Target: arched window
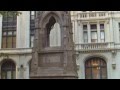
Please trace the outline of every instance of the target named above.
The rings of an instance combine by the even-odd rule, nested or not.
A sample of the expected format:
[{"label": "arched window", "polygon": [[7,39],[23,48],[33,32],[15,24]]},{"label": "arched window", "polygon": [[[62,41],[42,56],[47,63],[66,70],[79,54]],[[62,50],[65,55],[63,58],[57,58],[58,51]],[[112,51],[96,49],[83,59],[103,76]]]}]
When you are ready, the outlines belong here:
[{"label": "arched window", "polygon": [[88,79],[107,79],[107,67],[106,62],[101,58],[96,58],[98,57],[94,58],[91,58],[85,62],[85,78]]},{"label": "arched window", "polygon": [[54,17],[51,17],[49,21],[46,26],[46,30],[47,28],[46,33],[47,33],[46,36],[47,34],[47,39],[46,46],[48,47],[52,47],[61,46],[61,35],[60,24],[57,22],[56,21]]},{"label": "arched window", "polygon": [[1,66],[1,78],[4,79],[15,79],[16,77],[16,67],[15,63],[10,60],[8,60],[4,62],[3,63]]}]

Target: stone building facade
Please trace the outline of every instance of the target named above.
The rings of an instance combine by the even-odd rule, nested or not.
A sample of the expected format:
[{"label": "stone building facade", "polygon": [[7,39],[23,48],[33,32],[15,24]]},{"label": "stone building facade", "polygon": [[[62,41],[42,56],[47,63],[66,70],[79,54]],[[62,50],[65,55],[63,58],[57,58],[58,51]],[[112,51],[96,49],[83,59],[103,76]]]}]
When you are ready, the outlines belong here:
[{"label": "stone building facade", "polygon": [[[120,53],[120,11],[71,11],[71,17],[73,28],[72,26],[74,44],[76,52],[76,60],[78,76],[79,79],[120,79],[120,59],[119,61]],[[29,79],[30,64],[32,57],[32,51],[34,36],[34,18],[35,14],[34,11],[22,11],[21,10],[22,14],[18,16],[13,16],[6,17],[1,15],[0,18],[0,55],[1,53],[0,62],[0,78],[4,79],[5,78],[9,79],[13,78],[18,79]],[[50,41],[51,41],[50,45],[53,46],[57,45],[58,47],[60,44],[60,34],[58,26],[60,25],[56,24],[52,29]],[[4,56],[7,55],[8,57]],[[55,35],[54,37],[52,36]]]}]

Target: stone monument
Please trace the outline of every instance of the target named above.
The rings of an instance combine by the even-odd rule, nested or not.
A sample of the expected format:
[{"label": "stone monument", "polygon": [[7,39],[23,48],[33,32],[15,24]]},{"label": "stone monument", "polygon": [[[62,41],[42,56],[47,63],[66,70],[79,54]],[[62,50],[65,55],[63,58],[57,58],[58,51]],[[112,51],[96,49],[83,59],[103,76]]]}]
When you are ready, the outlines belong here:
[{"label": "stone monument", "polygon": [[[35,32],[34,45],[32,55],[31,67],[30,76],[31,79],[76,79],[78,78],[77,74],[77,70],[75,54],[74,48],[72,27],[70,12],[71,11],[36,11],[35,24]],[[52,42],[50,38],[50,33],[52,28],[55,23],[58,23],[60,27],[60,45],[58,46],[50,46],[50,42]],[[54,38],[54,35],[53,36]]]}]

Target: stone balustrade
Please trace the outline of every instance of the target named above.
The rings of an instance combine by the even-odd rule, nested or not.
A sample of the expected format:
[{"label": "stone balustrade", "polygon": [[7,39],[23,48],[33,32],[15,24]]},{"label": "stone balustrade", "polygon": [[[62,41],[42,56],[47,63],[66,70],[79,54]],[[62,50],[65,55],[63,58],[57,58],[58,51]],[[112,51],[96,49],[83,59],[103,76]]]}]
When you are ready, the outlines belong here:
[{"label": "stone balustrade", "polygon": [[[92,43],[80,44],[76,44],[75,46],[75,50],[99,50],[104,49],[102,50],[107,49],[112,49],[116,47],[114,43],[115,42],[111,42],[107,43]],[[119,46],[120,48],[120,45],[118,45]]]},{"label": "stone balustrade", "polygon": [[98,19],[102,18],[100,19],[109,18],[110,17],[110,13],[105,11],[100,11],[102,12],[98,11],[100,12],[82,12],[78,13],[75,15],[70,15],[74,17],[71,19],[74,19],[76,17],[77,20],[85,20],[94,19]]},{"label": "stone balustrade", "polygon": [[96,18],[94,19],[99,18],[104,18],[108,17],[108,13],[106,12],[91,12],[87,13],[78,13],[77,15],[78,19],[91,19]]}]

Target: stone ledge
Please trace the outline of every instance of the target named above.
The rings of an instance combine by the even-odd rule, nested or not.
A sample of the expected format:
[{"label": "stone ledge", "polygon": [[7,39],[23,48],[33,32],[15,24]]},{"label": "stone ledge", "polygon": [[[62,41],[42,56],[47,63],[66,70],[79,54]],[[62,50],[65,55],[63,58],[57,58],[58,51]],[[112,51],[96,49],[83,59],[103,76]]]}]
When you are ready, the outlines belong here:
[{"label": "stone ledge", "polygon": [[15,54],[15,55],[22,54],[31,54],[32,53],[32,49],[30,48],[17,48],[13,49],[0,49],[0,53]]}]

